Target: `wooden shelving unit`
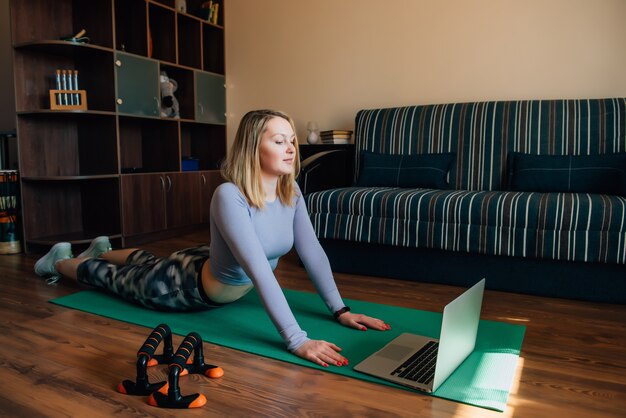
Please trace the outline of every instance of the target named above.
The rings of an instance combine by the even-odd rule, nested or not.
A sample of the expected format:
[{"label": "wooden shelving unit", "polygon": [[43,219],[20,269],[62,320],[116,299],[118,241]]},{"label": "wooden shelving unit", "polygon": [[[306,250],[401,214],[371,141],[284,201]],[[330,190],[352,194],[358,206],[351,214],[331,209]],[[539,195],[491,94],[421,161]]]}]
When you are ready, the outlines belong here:
[{"label": "wooden shelving unit", "polygon": [[[17,127],[22,198],[22,217],[25,251],[31,252],[59,241],[85,244],[98,235],[109,235],[116,247],[133,245],[153,238],[176,234],[208,222],[208,209],[211,195],[221,180],[218,167],[226,152],[223,1],[219,1],[219,20],[215,25],[199,17],[200,0],[187,0],[187,13],[176,12],[174,0],[10,0],[16,96]],[[50,90],[55,88],[54,76],[57,69],[79,70],[79,90],[86,90],[88,110],[51,110]],[[180,119],[161,117],[159,76],[163,71],[179,85],[175,93],[180,105]],[[89,43],[61,40],[85,28]],[[182,158],[197,159],[200,171],[183,171]]]}]

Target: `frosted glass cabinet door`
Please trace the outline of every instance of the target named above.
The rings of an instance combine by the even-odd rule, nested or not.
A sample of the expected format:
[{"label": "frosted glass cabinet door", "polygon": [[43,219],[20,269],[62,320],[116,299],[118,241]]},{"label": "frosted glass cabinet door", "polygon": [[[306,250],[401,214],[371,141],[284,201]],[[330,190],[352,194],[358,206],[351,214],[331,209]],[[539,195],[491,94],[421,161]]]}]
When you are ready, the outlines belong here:
[{"label": "frosted glass cabinet door", "polygon": [[117,92],[116,99],[118,112],[136,115],[159,117],[160,113],[159,88],[159,69],[158,62],[154,60],[142,58],[127,54],[117,52],[116,57],[115,66],[117,78]]},{"label": "frosted glass cabinet door", "polygon": [[201,72],[196,71],[196,121],[205,122],[215,124],[225,124],[225,114],[226,110],[225,95],[225,80],[224,76]]}]

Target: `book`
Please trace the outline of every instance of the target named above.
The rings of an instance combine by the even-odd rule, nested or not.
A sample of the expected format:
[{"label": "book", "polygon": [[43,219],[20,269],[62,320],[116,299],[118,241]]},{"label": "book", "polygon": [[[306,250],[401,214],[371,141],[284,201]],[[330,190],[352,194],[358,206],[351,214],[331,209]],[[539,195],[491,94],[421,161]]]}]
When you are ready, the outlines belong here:
[{"label": "book", "polygon": [[322,139],[322,143],[325,144],[347,144],[351,143],[349,138],[338,138],[336,139]]},{"label": "book", "polygon": [[219,3],[215,3],[213,6],[213,9],[211,17],[212,19],[212,23],[216,25],[218,24],[218,17]]},{"label": "book", "polygon": [[327,135],[352,135],[353,131],[349,130],[328,130],[324,131],[319,132],[322,136]]},{"label": "book", "polygon": [[350,135],[346,135],[341,134],[337,135],[321,135],[319,136],[323,139],[351,139],[352,136]]},{"label": "book", "polygon": [[209,23],[217,25],[218,21],[219,4],[217,1],[209,0],[203,2],[200,6],[197,16],[208,21]]}]

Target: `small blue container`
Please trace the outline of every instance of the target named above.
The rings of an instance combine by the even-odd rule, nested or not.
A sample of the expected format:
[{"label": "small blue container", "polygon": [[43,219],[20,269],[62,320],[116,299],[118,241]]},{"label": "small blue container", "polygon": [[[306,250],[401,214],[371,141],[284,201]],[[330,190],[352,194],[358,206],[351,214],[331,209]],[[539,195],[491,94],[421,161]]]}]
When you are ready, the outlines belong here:
[{"label": "small blue container", "polygon": [[195,158],[188,157],[184,157],[183,159],[182,157],[182,171],[198,171],[199,169],[199,159]]}]

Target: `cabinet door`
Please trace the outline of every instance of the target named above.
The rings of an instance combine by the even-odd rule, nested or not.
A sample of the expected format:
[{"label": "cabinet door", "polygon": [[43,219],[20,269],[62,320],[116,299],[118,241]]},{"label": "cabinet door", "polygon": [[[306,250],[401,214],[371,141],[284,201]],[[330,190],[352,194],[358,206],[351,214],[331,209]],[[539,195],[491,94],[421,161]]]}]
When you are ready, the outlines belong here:
[{"label": "cabinet door", "polygon": [[198,121],[216,124],[225,124],[225,113],[226,109],[225,92],[224,84],[225,80],[224,76],[196,71],[196,120]]},{"label": "cabinet door", "polygon": [[117,92],[116,96],[117,108],[120,113],[148,116],[160,116],[159,70],[158,62],[154,60],[138,57],[123,53],[117,52],[115,64],[117,79]]},{"label": "cabinet door", "polygon": [[198,224],[201,222],[200,205],[201,194],[200,185],[200,175],[196,172],[191,173],[168,173],[164,175],[165,179],[167,214],[167,224],[168,228],[178,227]]},{"label": "cabinet door", "polygon": [[165,181],[164,176],[159,174],[142,174],[140,175],[121,175],[122,202],[123,234],[127,236],[164,230],[166,226]]},{"label": "cabinet door", "polygon": [[201,198],[200,202],[201,212],[201,219],[202,223],[208,223],[210,220],[210,203],[216,188],[224,181],[219,171],[200,171],[201,189]]}]

